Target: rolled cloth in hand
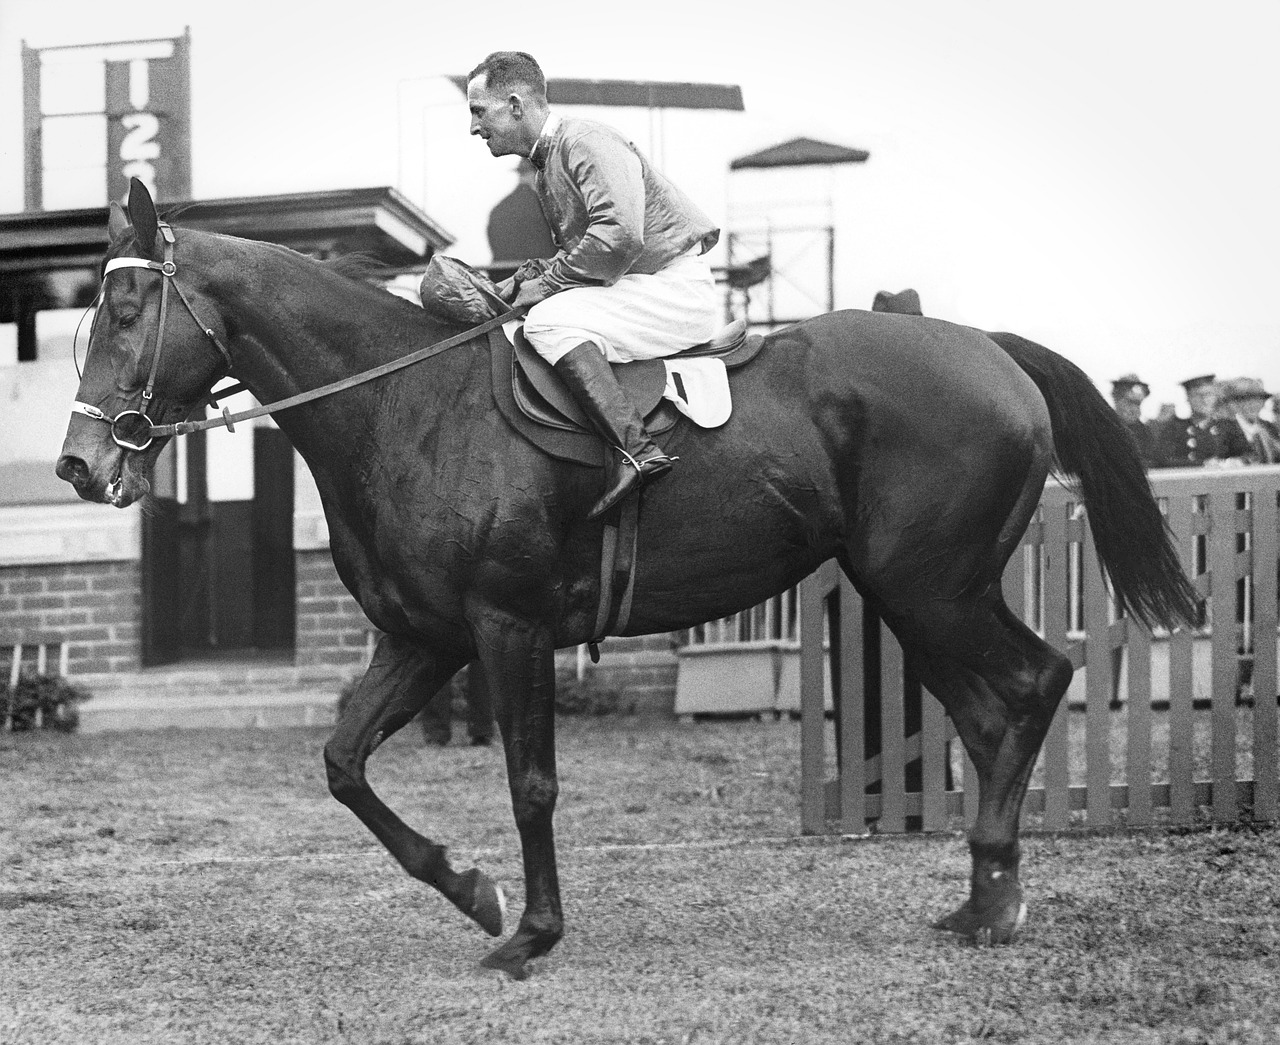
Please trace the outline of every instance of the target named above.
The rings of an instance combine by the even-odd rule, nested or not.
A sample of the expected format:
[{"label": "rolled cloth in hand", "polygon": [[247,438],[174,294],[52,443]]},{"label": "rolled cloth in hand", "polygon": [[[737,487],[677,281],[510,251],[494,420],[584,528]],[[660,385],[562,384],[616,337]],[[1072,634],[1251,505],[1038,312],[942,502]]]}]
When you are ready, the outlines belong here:
[{"label": "rolled cloth in hand", "polygon": [[455,258],[436,254],[430,260],[420,284],[419,295],[424,310],[441,321],[469,325],[476,325],[498,316],[509,310],[510,306],[499,294],[495,283],[484,273]]}]

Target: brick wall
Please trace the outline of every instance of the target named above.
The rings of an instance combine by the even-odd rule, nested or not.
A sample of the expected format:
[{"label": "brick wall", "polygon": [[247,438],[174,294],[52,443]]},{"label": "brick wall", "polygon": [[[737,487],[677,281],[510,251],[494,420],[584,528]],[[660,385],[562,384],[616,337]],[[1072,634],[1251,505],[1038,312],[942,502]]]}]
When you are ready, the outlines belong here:
[{"label": "brick wall", "polygon": [[33,634],[63,636],[70,641],[69,675],[137,670],[141,660],[141,575],[138,561],[0,566],[0,616],[6,638]]},{"label": "brick wall", "polygon": [[372,626],[356,602],[339,579],[329,551],[325,549],[296,552],[296,593],[297,605],[296,663],[300,666],[323,665],[350,665],[354,669],[360,669],[366,661],[368,636]]}]

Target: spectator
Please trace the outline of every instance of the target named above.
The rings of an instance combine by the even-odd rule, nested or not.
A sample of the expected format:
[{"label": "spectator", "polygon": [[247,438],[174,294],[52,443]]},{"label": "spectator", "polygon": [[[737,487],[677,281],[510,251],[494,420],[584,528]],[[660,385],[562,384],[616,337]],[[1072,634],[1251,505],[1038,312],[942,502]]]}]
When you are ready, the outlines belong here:
[{"label": "spectator", "polygon": [[1150,393],[1150,387],[1135,374],[1129,373],[1112,381],[1111,396],[1115,411],[1133,438],[1145,467],[1155,467],[1157,456],[1156,439],[1152,427],[1141,419],[1141,405]]},{"label": "spectator", "polygon": [[1223,383],[1223,399],[1225,411],[1237,427],[1246,449],[1243,454],[1244,463],[1255,464],[1280,463],[1280,429],[1272,422],[1260,416],[1261,411],[1271,397],[1260,379],[1243,377]]},{"label": "spectator", "polygon": [[494,730],[494,721],[491,696],[479,662],[473,661],[433,698],[418,716],[422,730],[424,742],[430,745],[447,746],[453,736],[451,723],[455,694],[460,694],[466,701],[468,735],[473,746],[486,746],[491,743]]},{"label": "spectator", "polygon": [[1188,400],[1189,417],[1185,419],[1175,417],[1162,431],[1160,458],[1165,466],[1202,466],[1206,464],[1221,464],[1231,459],[1242,458],[1249,449],[1239,426],[1218,416],[1219,388],[1213,373],[1193,377],[1181,382]]}]

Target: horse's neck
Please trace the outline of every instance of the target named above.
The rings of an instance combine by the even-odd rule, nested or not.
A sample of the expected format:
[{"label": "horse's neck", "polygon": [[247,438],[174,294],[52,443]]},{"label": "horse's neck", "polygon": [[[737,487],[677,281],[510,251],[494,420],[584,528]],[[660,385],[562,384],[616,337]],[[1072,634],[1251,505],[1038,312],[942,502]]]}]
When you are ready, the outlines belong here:
[{"label": "horse's neck", "polygon": [[[219,265],[220,281],[216,289],[232,338],[233,372],[264,404],[352,376],[439,341],[457,331],[438,327],[421,311],[385,291],[338,274],[303,256],[244,241],[232,241],[234,246],[220,252],[232,254],[233,265]],[[330,453],[329,432],[355,423],[363,431],[405,421],[386,414],[378,385],[390,379],[380,378],[337,396],[316,401],[317,408],[284,412],[277,420],[305,455],[304,443],[320,441],[320,453]],[[459,385],[470,379],[471,354],[463,350],[448,352],[398,372],[397,380],[412,382],[416,421],[441,420]]]},{"label": "horse's neck", "polygon": [[[234,376],[245,383],[263,403],[352,376],[444,338],[455,331],[438,327],[421,311],[385,291],[337,273],[304,256],[267,245],[222,238],[216,246],[219,256],[213,293],[218,299],[231,336]],[[433,375],[448,386],[452,359],[432,364]]]}]

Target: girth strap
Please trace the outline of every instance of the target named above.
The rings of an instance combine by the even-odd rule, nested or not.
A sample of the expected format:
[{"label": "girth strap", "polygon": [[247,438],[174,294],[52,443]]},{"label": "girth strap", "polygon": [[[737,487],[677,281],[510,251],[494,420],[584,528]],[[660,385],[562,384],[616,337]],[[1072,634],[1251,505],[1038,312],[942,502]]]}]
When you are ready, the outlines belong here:
[{"label": "girth strap", "polygon": [[[638,544],[638,521],[642,491],[638,488],[618,506],[616,520],[606,524],[603,533],[599,603],[594,636],[587,644],[593,664],[599,662],[599,645],[610,631],[622,631],[628,623],[632,605]],[[616,617],[610,627],[615,591],[620,589],[622,593]]]}]

